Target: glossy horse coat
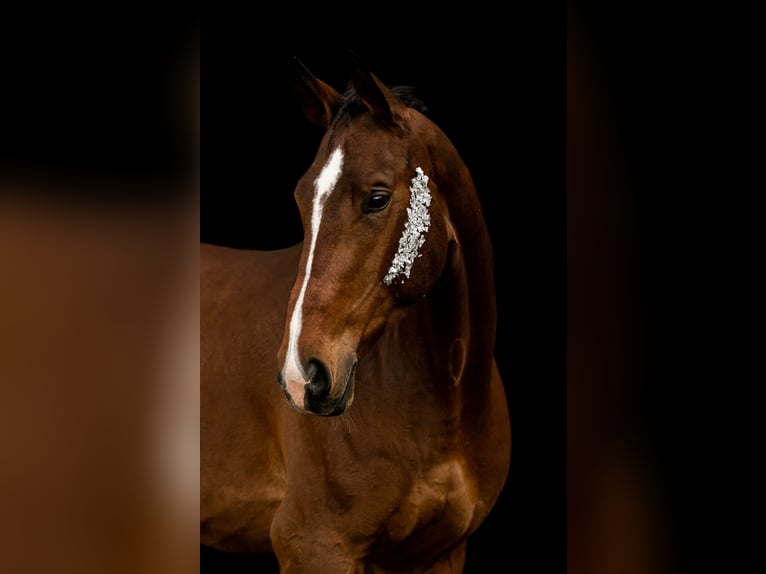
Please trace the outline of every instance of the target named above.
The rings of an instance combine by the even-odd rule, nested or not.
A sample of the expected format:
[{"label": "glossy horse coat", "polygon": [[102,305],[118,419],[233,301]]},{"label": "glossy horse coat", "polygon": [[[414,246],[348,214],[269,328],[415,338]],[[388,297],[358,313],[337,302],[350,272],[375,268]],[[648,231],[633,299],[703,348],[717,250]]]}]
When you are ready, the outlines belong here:
[{"label": "glossy horse coat", "polygon": [[304,242],[291,248],[265,252],[201,245],[201,424],[201,543],[223,550],[275,552],[282,572],[461,572],[465,560],[466,542],[492,509],[508,475],[511,445],[510,424],[503,385],[494,361],[496,314],[491,245],[470,173],[451,142],[405,91],[389,88],[355,60],[352,88],[343,95],[298,65],[295,89],[307,118],[327,129],[313,162],[296,186],[295,196],[304,225]]}]

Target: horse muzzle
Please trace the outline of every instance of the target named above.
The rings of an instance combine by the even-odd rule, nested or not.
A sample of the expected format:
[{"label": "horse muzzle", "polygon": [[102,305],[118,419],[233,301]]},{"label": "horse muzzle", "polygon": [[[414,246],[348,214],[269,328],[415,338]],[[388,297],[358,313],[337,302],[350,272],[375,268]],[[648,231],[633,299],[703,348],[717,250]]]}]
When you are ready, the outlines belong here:
[{"label": "horse muzzle", "polygon": [[331,369],[320,359],[313,358],[309,360],[306,368],[297,373],[293,370],[280,372],[278,379],[281,386],[290,403],[296,410],[321,416],[336,416],[342,414],[350,405],[353,400],[357,360],[355,354],[347,359],[336,373],[334,378]]}]

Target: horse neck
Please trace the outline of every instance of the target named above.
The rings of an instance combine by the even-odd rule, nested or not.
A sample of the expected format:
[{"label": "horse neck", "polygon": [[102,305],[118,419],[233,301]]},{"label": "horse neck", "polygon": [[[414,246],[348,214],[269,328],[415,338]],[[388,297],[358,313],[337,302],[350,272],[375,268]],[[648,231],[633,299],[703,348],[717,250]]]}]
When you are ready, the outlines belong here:
[{"label": "horse neck", "polygon": [[475,361],[482,380],[488,380],[495,343],[497,314],[492,246],[475,185],[467,167],[451,142],[436,126],[436,139],[439,143],[439,153],[432,154],[434,178],[447,204],[451,222],[456,232],[458,245],[453,245],[446,273],[454,293],[465,292],[450,304],[462,304],[469,317],[468,326],[470,342],[470,357]]}]

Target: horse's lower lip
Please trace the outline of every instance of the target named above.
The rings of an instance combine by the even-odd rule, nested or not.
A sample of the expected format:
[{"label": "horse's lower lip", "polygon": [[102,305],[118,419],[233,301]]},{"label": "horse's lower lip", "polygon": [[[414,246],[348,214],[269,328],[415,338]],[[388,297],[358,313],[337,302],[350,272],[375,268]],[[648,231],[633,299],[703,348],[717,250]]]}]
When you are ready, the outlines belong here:
[{"label": "horse's lower lip", "polygon": [[349,372],[346,380],[344,389],[338,401],[336,402],[331,410],[327,412],[314,412],[314,414],[321,416],[336,416],[342,414],[350,404],[353,395],[355,380],[355,373],[357,364],[355,361]]},{"label": "horse's lower lip", "polygon": [[345,411],[350,404],[353,398],[354,387],[355,383],[355,374],[357,363],[355,362],[349,372],[344,391],[340,399],[333,412],[334,415],[338,415]]}]

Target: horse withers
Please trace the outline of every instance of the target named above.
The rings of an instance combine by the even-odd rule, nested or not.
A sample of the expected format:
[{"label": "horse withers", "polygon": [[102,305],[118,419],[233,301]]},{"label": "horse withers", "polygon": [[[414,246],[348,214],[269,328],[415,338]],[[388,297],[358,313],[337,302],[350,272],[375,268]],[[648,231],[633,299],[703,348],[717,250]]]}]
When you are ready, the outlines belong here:
[{"label": "horse withers", "polygon": [[312,164],[296,185],[295,196],[304,226],[304,242],[285,249],[261,252],[201,244],[201,543],[220,550],[275,553],[282,572],[331,573],[365,572],[461,572],[468,539],[490,513],[507,479],[512,445],[506,393],[495,363],[496,306],[491,243],[471,175],[452,143],[408,90],[389,88],[354,58],[351,86],[343,95],[296,62],[295,91],[307,119],[327,129]]}]

